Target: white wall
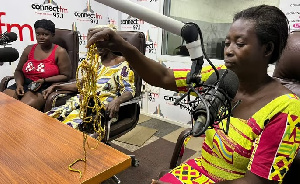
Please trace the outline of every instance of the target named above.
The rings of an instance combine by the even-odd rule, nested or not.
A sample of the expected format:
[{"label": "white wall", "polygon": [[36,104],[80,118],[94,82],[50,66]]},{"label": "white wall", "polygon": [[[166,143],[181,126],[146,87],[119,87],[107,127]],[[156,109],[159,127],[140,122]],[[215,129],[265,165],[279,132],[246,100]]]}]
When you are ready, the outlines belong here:
[{"label": "white wall", "polygon": [[[86,53],[85,44],[86,46],[86,36],[88,28],[93,27],[98,24],[105,24],[112,23],[117,25],[120,30],[132,30],[143,31],[146,36],[147,44],[146,55],[168,67],[173,68],[190,68],[191,63],[189,57],[165,56],[160,54],[162,37],[162,30],[159,28],[144,21],[113,9],[99,3],[94,0],[12,0],[3,2],[0,8],[0,33],[6,31],[10,26],[12,31],[18,34],[19,39],[7,46],[15,48],[21,53],[28,44],[36,43],[35,37],[30,34],[33,29],[33,25],[36,20],[44,18],[50,19],[55,23],[57,28],[63,28],[76,30],[80,32],[80,58],[83,59]],[[169,91],[147,85],[142,102],[142,113],[162,119],[170,122],[179,123],[184,126],[188,126],[190,119],[188,111],[177,106],[172,105],[175,99],[179,97],[179,94]],[[186,11],[181,9],[175,10],[181,12],[187,17],[198,15],[207,21],[216,22],[226,22],[231,21],[231,17],[223,16],[234,10],[242,8],[246,2],[254,2],[249,0],[243,0],[244,3],[235,4],[230,0],[231,3],[219,0],[209,1],[201,0],[204,6],[210,6],[214,3],[216,5],[216,10],[220,12],[219,14],[212,12],[202,12],[189,10],[189,6],[197,6],[187,2],[200,2],[200,0],[195,1],[181,0],[174,0],[174,2],[181,3],[181,7],[185,7]],[[292,29],[297,29],[300,27],[299,20],[300,5],[299,0],[261,0],[256,2],[262,3],[267,2],[268,4],[273,3],[281,8],[287,15],[290,21],[290,25]],[[151,9],[159,13],[163,13],[163,0],[130,0],[133,2]],[[12,75],[18,62],[17,61],[10,64],[6,63],[0,67],[0,78],[8,75]],[[36,9],[40,7],[51,7],[59,7],[59,12]],[[219,60],[212,60],[215,65],[224,63]],[[20,32],[16,26],[26,26]],[[274,66],[271,66],[268,74],[272,74]],[[81,17],[84,15],[92,17]]]}]

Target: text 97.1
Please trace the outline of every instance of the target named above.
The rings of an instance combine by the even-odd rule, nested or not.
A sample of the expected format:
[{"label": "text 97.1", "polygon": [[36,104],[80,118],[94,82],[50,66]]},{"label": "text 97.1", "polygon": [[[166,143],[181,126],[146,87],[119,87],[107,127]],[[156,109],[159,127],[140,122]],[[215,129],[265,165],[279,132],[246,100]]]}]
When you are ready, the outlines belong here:
[{"label": "text 97.1", "polygon": [[55,12],[53,12],[53,16],[57,18],[63,18],[63,13]]},{"label": "text 97.1", "polygon": [[136,24],[138,25],[133,25],[133,30],[140,30],[140,25]]},{"label": "text 97.1", "polygon": [[98,19],[90,19],[91,23],[94,24],[99,24],[99,23]]}]

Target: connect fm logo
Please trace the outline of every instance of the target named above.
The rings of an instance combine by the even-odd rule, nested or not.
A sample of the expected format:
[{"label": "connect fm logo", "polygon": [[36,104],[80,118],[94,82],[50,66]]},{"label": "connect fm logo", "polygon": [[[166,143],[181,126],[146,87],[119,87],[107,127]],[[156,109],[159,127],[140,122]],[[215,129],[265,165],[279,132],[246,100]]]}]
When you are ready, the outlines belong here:
[{"label": "connect fm logo", "polygon": [[153,114],[161,115],[160,116],[164,117],[164,115],[162,113],[160,105],[157,105],[155,111],[154,110]]},{"label": "connect fm logo", "polygon": [[83,34],[78,31],[76,24],[76,22],[73,22],[72,25],[72,30],[77,32],[78,33],[79,41],[79,45],[86,45],[87,43],[87,34]]},{"label": "connect fm logo", "polygon": [[53,16],[57,18],[64,18],[64,14],[68,13],[68,9],[56,4],[53,0],[45,0],[42,4],[38,3],[35,3],[31,4],[31,8],[36,11],[37,14],[42,15],[46,15]]},{"label": "connect fm logo", "polygon": [[87,5],[85,9],[81,12],[80,11],[76,11],[74,12],[74,16],[80,21],[89,21],[93,24],[99,24],[99,19],[100,21],[103,17],[102,15],[94,12],[91,7],[90,0],[87,0]]},{"label": "connect fm logo", "polygon": [[145,22],[143,20],[135,18],[131,16],[127,16],[129,17],[126,19],[122,19],[121,22],[122,27],[127,29],[131,29],[137,31],[139,31],[141,28],[141,24],[142,26]]},{"label": "connect fm logo", "polygon": [[[163,96],[164,102],[165,100],[166,104],[170,105],[174,105],[175,101],[181,97],[183,95],[179,93],[174,93],[173,96],[165,95]],[[187,110],[180,102],[178,105],[180,109],[182,109]],[[185,98],[183,100],[182,98],[183,104],[187,103],[187,101]]]},{"label": "connect fm logo", "polygon": [[[33,41],[34,41],[34,31],[31,25],[27,24],[21,24],[23,25],[16,23],[8,23],[2,22],[2,17],[5,16],[6,16],[6,12],[0,12],[0,34],[1,34],[6,31],[8,32],[15,31],[15,29],[17,29],[18,35],[19,40],[22,41],[24,40],[24,36],[23,32],[25,31],[25,33],[29,34],[30,40]],[[4,27],[7,30],[3,30]]]},{"label": "connect fm logo", "polygon": [[43,4],[51,4],[57,6],[57,2],[56,4],[53,0],[45,0]]},{"label": "connect fm logo", "polygon": [[116,24],[116,20],[112,19],[113,18],[108,17],[108,24],[116,25],[114,24]]},{"label": "connect fm logo", "polygon": [[156,54],[157,46],[157,42],[153,41],[150,37],[149,30],[148,30],[145,36],[146,38],[146,51],[147,53]]},{"label": "connect fm logo", "polygon": [[148,95],[148,100],[151,102],[155,102],[155,99],[159,98],[159,94],[157,93],[149,92]]}]

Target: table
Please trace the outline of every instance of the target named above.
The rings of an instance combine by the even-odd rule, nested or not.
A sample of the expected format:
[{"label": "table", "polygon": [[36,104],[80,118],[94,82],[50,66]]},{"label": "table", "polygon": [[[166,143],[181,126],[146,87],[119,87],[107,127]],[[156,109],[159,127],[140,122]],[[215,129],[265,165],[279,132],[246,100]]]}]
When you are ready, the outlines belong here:
[{"label": "table", "polygon": [[107,179],[131,166],[131,158],[123,153],[88,136],[87,140],[91,147],[95,146],[98,141],[99,145],[96,149],[89,149],[86,144],[87,156],[86,164],[83,162],[76,163],[72,168],[81,170],[83,174],[82,179],[79,178],[80,174],[69,170],[67,167],[77,159],[84,158],[83,145],[83,136],[81,132],[70,127],[23,103],[0,92],[0,179],[0,183],[60,183],[99,183]]}]

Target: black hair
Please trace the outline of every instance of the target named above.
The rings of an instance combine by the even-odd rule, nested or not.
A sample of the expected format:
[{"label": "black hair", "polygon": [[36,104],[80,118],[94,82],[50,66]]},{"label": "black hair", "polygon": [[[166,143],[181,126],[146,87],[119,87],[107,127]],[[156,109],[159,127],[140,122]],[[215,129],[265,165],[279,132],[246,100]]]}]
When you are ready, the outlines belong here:
[{"label": "black hair", "polygon": [[46,30],[50,31],[54,36],[55,32],[55,24],[50,20],[44,19],[40,19],[42,20],[37,20],[34,25],[34,27],[35,29],[40,28],[46,29]]},{"label": "black hair", "polygon": [[289,32],[288,20],[284,13],[278,8],[274,6],[264,5],[256,6],[244,10],[234,15],[233,22],[239,19],[252,20],[255,24],[255,29],[257,37],[261,44],[267,44],[272,41],[274,45],[274,50],[270,59],[269,64],[276,62],[281,56],[282,52],[286,45]]}]

